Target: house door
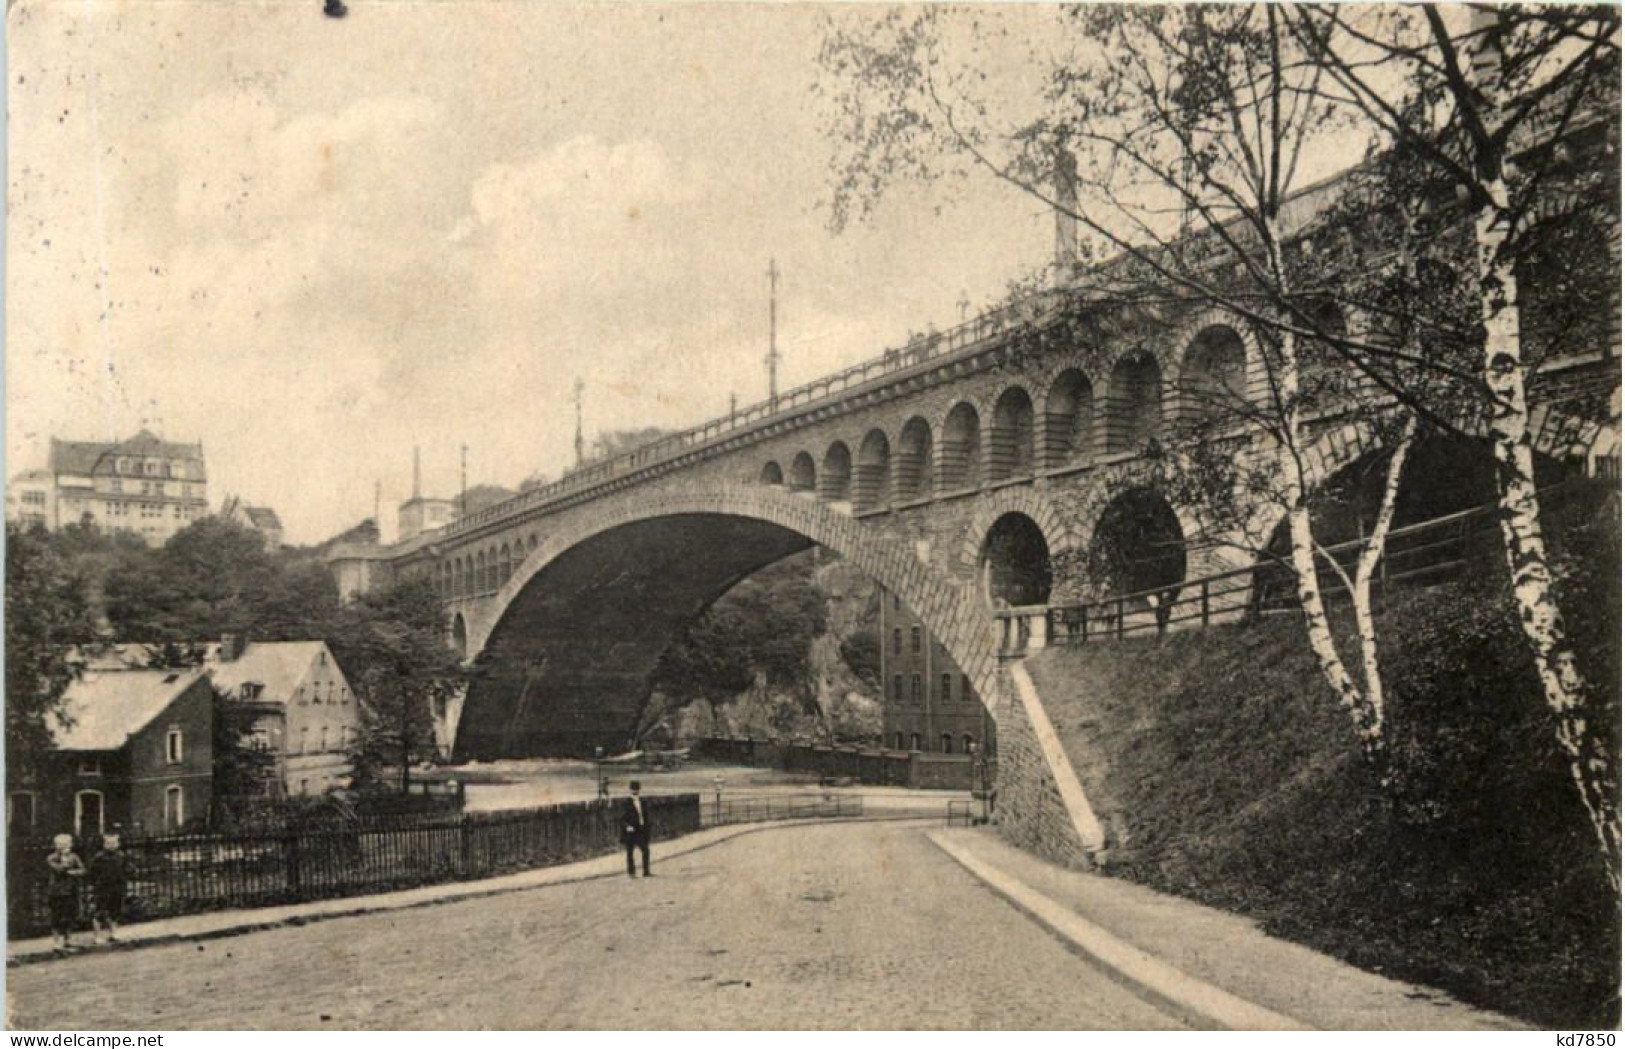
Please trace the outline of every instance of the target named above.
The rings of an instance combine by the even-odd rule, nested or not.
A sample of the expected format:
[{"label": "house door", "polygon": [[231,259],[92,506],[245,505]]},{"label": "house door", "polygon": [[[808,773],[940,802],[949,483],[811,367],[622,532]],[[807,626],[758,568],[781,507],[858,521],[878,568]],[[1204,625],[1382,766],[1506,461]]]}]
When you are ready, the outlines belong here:
[{"label": "house door", "polygon": [[181,830],[185,821],[183,788],[177,785],[173,785],[166,788],[165,801],[165,829],[172,832]]},{"label": "house door", "polygon": [[82,839],[101,836],[104,830],[104,813],[103,796],[99,791],[88,790],[79,792],[76,796],[75,813],[76,817],[75,821],[76,833]]}]

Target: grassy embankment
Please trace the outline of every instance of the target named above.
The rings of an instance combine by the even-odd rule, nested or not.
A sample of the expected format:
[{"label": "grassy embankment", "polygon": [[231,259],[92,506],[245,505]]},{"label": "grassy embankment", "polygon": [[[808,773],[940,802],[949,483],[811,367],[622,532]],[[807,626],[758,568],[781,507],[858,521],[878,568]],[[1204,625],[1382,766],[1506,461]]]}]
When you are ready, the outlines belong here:
[{"label": "grassy embankment", "polygon": [[[1554,733],[1499,569],[1492,558],[1466,580],[1430,590],[1396,593],[1381,605],[1380,628],[1397,786],[1385,797],[1361,761],[1350,723],[1319,676],[1298,618],[1287,615],[1252,624],[1046,652],[1029,662],[1034,678],[1087,791],[1118,837],[1107,867],[1112,874],[1254,917],[1269,931],[1390,976],[1444,988],[1462,999],[1550,1027],[1615,1027],[1619,1021],[1619,920],[1598,859],[1595,840],[1554,742]],[[1588,566],[1563,580],[1563,603],[1587,678],[1601,685],[1617,756],[1620,604],[1617,525],[1612,538],[1584,529],[1569,542],[1570,563]]]}]

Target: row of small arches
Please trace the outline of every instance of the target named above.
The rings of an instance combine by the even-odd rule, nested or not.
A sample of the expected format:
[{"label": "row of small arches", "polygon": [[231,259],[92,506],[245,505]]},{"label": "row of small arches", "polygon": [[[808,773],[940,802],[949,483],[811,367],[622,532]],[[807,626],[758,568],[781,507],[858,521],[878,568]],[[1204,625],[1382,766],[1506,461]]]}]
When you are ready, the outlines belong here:
[{"label": "row of small arches", "polygon": [[1082,368],[1065,368],[1042,391],[1039,403],[1024,385],[1012,385],[999,394],[986,421],[971,401],[959,401],[936,428],[923,416],[910,417],[894,436],[881,428],[870,429],[854,451],[846,441],[836,440],[819,457],[802,450],[787,462],[772,460],[762,465],[756,481],[808,492],[828,501],[850,501],[857,510],[911,502],[1071,465],[1083,465],[1097,456],[1140,451],[1163,422],[1167,400],[1182,419],[1189,419],[1217,409],[1221,397],[1246,397],[1247,352],[1239,333],[1226,325],[1211,325],[1195,336],[1183,359],[1178,388],[1169,394],[1157,358],[1146,352],[1120,357],[1099,390]]},{"label": "row of small arches", "polygon": [[526,557],[539,546],[539,537],[532,533],[527,539],[523,538],[444,560],[436,572],[436,585],[443,599],[450,600],[493,592],[506,583]]}]

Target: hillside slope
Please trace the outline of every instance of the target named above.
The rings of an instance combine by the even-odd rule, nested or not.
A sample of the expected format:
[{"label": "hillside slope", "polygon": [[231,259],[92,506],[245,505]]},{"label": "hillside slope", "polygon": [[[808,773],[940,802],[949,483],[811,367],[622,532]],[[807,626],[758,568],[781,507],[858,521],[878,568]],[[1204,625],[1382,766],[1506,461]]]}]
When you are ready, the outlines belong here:
[{"label": "hillside slope", "polygon": [[[1296,618],[1040,653],[1028,666],[1086,790],[1114,836],[1104,866],[1113,874],[1256,917],[1271,931],[1385,974],[1443,987],[1466,1000],[1549,1026],[1617,1026],[1620,948],[1616,899],[1607,889],[1589,825],[1555,746],[1553,730],[1497,572],[1481,572],[1471,581],[1394,596],[1381,610],[1380,627],[1398,785],[1386,798],[1362,765],[1349,721],[1320,679]],[[1588,680],[1604,683],[1618,752],[1619,610],[1617,547],[1604,541],[1585,553],[1591,569],[1565,579],[1564,600]]]}]

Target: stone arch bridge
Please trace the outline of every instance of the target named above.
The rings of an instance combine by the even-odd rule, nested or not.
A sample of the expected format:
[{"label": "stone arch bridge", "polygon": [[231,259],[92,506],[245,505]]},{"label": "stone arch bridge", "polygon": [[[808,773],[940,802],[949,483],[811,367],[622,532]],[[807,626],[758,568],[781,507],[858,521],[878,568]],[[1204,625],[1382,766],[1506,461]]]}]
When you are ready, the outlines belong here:
[{"label": "stone arch bridge", "polygon": [[[586,468],[400,545],[337,547],[328,557],[347,595],[390,576],[431,578],[447,603],[453,643],[477,668],[456,733],[459,758],[591,753],[595,746],[618,747],[633,733],[655,663],[674,635],[733,585],[758,569],[815,543],[838,553],[906,602],[945,646],[989,706],[1001,740],[1001,801],[1029,793],[1035,826],[1053,817],[1076,784],[1032,703],[1023,704],[1000,665],[995,609],[1029,605],[1101,584],[1071,568],[1129,494],[1159,502],[1182,549],[1178,570],[1186,579],[1239,566],[1233,548],[1189,518],[1158,498],[1144,448],[1165,429],[1198,417],[1217,396],[1260,397],[1259,347],[1244,324],[1207,311],[1165,321],[1148,337],[1121,348],[1070,342],[1066,296],[1053,292],[912,344],[725,418]],[[1330,476],[1371,447],[1370,426],[1330,409],[1316,421],[1311,479]],[[1545,440],[1554,455],[1595,455],[1600,427],[1551,427]],[[1556,382],[1618,383],[1617,367],[1602,356],[1562,364]],[[1264,448],[1263,435],[1241,429],[1228,436],[1241,456]],[[1361,318],[1335,318],[1349,330],[1359,329]]]}]

